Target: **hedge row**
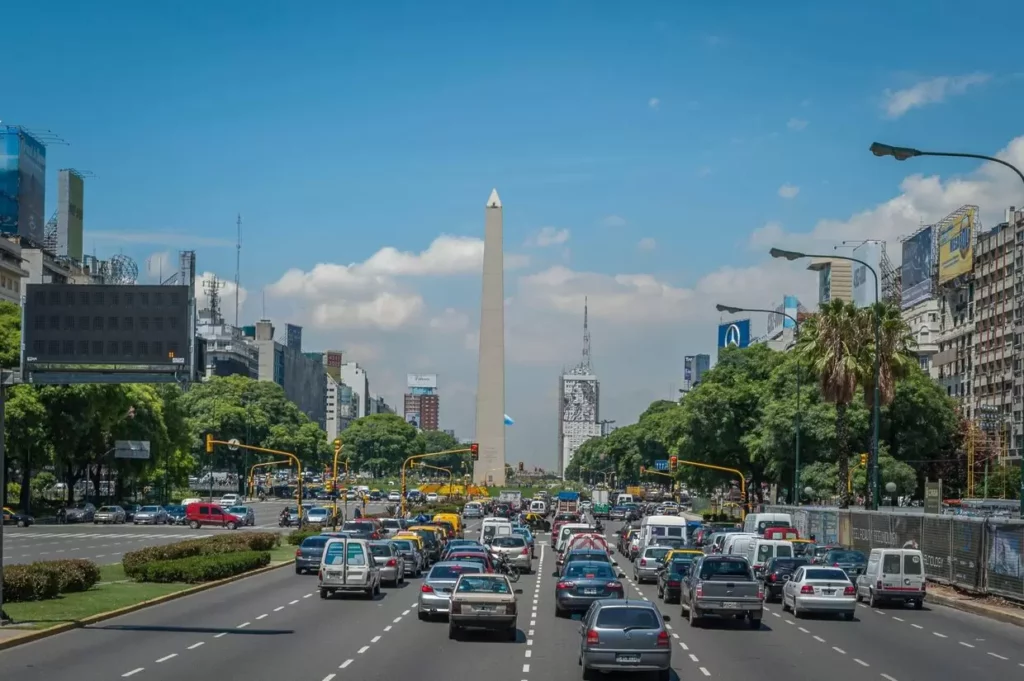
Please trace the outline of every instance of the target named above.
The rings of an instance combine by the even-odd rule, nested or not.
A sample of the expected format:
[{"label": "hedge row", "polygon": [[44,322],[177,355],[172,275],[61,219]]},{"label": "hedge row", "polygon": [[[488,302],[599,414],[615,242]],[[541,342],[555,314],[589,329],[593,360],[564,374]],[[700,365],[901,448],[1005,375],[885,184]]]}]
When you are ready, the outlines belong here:
[{"label": "hedge row", "polygon": [[91,561],[80,559],[61,560],[40,562],[23,565],[18,564],[4,566],[3,575],[3,601],[8,602],[21,602],[53,599],[62,594],[86,591],[96,584],[100,578],[100,569]]},{"label": "hedge row", "polygon": [[272,556],[266,551],[239,551],[241,552],[198,555],[177,559],[157,561],[144,564],[139,568],[136,579],[145,582],[168,583],[188,583],[193,584],[214,581],[238,575],[268,565]]},{"label": "hedge row", "polygon": [[207,538],[190,540],[149,547],[126,553],[122,559],[122,563],[126,576],[132,579],[143,581],[144,567],[157,562],[174,561],[193,557],[250,552],[263,552],[271,550],[280,544],[280,537],[277,533],[267,532],[233,532]]}]

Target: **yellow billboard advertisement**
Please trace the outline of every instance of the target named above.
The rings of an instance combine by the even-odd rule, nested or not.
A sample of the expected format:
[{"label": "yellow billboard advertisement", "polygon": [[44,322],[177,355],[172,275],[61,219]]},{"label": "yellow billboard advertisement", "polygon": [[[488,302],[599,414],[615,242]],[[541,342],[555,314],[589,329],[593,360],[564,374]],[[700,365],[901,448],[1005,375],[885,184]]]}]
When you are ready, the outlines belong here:
[{"label": "yellow billboard advertisement", "polygon": [[973,256],[974,234],[976,218],[974,207],[970,207],[963,211],[958,213],[938,226],[938,281],[939,285],[971,272],[973,268]]}]

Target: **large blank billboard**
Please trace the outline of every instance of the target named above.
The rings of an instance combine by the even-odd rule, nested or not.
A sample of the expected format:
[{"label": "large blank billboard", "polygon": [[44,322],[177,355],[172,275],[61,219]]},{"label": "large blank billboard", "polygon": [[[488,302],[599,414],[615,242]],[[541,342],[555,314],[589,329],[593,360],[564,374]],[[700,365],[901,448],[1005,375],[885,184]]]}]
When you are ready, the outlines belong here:
[{"label": "large blank billboard", "polygon": [[929,226],[902,242],[902,255],[901,278],[902,289],[901,300],[901,308],[906,309],[918,304],[930,298],[933,290],[933,274],[934,231],[933,226]]}]

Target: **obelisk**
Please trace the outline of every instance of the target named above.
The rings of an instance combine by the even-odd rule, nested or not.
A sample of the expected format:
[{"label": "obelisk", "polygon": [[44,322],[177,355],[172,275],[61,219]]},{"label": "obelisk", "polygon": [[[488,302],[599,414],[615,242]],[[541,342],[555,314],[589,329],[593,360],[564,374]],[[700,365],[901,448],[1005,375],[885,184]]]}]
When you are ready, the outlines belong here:
[{"label": "obelisk", "polygon": [[476,408],[476,441],[479,446],[479,457],[474,466],[474,483],[478,485],[492,485],[501,486],[505,484],[505,432],[504,327],[503,236],[503,219],[502,206],[497,190],[493,189],[486,204],[478,367],[478,382]]}]

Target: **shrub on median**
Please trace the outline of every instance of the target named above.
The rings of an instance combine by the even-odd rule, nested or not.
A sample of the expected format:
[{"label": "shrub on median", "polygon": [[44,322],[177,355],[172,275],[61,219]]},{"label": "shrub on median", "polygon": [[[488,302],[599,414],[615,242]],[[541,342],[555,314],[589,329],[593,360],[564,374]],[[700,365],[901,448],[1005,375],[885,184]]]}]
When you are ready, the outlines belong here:
[{"label": "shrub on median", "polygon": [[37,562],[29,565],[28,567],[42,573],[51,573],[58,583],[58,592],[62,594],[86,591],[94,586],[100,579],[100,569],[95,563],[82,559],[66,559],[53,561]]},{"label": "shrub on median", "polygon": [[288,534],[286,540],[289,545],[296,546],[300,545],[305,539],[311,536],[315,536],[321,534],[321,530],[294,530]]},{"label": "shrub on median", "polygon": [[60,583],[56,572],[48,569],[39,569],[37,565],[24,565],[16,564],[4,566],[2,590],[4,602],[21,602],[47,600],[55,598],[60,594]]},{"label": "shrub on median", "polygon": [[219,580],[238,575],[258,568],[267,566],[270,562],[270,553],[265,551],[240,551],[242,552],[199,555],[171,560],[156,561],[144,564],[138,571],[138,581],[164,583],[188,583],[195,584]]},{"label": "shrub on median", "polygon": [[268,551],[280,544],[280,537],[277,533],[263,532],[232,532],[217,536],[149,547],[126,553],[121,561],[126,575],[132,579],[141,579],[145,566],[155,562],[171,561],[200,556],[204,556]]}]

